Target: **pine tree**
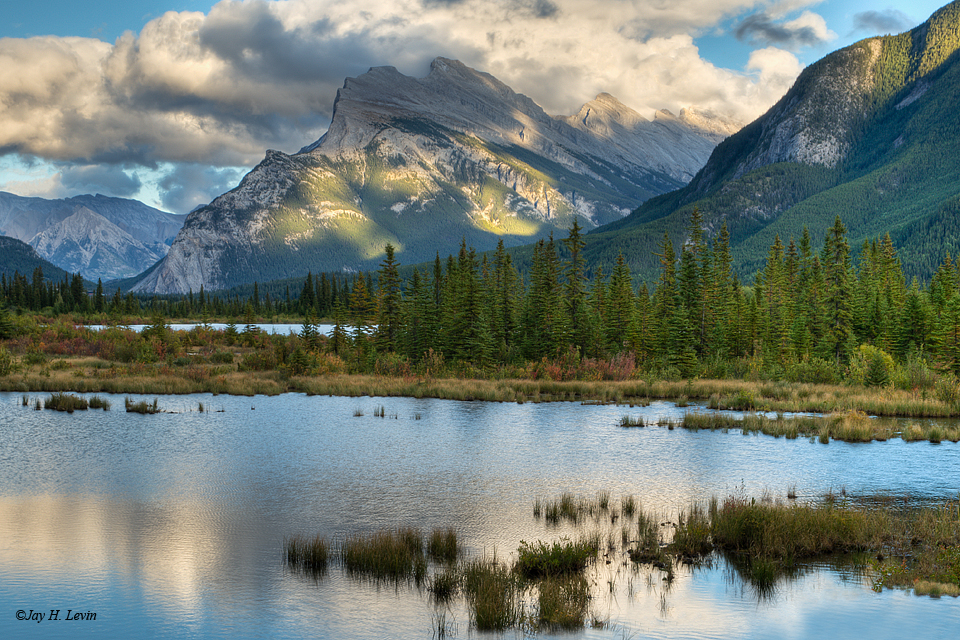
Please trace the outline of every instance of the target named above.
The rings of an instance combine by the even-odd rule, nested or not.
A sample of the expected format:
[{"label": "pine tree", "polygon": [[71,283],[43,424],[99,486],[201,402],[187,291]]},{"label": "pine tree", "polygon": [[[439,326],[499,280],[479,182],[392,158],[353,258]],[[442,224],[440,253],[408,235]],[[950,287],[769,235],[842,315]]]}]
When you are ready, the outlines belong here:
[{"label": "pine tree", "polygon": [[826,349],[838,363],[847,363],[853,344],[852,267],[849,255],[850,251],[846,239],[846,229],[837,215],[834,226],[828,231],[822,253],[825,289],[826,332],[824,336],[824,344]]},{"label": "pine tree", "polygon": [[401,309],[402,299],[400,278],[392,244],[388,243],[385,247],[385,258],[380,267],[378,274],[379,300],[380,299],[377,331],[378,345],[381,350],[392,352],[397,350],[400,338],[401,324]]}]

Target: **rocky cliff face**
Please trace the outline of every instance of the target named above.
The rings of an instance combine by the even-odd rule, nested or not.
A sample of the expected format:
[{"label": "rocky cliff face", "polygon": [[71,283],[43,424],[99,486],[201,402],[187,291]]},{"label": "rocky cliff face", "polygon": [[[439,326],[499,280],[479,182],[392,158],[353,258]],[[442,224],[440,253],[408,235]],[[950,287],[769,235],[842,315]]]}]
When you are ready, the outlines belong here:
[{"label": "rocky cliff face", "polygon": [[86,279],[111,279],[129,277],[141,272],[165,256],[173,240],[183,224],[185,217],[163,212],[133,200],[89,195],[57,200],[27,198],[0,192],[0,234],[18,239],[32,245],[41,257],[71,273],[81,272]]},{"label": "rocky cliff face", "polygon": [[622,217],[643,200],[685,184],[706,160],[719,135],[702,126],[710,117],[695,126],[664,112],[649,121],[605,93],[585,105],[575,117],[552,117],[526,96],[518,94],[491,76],[451,60],[437,58],[426,78],[411,78],[390,67],[380,67],[347,81],[337,95],[331,126],[321,139],[292,156],[271,150],[237,188],[191,214],[163,263],[136,285],[136,290],[168,293],[217,289],[255,280],[262,281],[320,271],[376,269],[386,243],[393,243],[402,262],[413,263],[454,252],[462,239],[481,250],[491,249],[501,237],[508,246],[531,242],[552,232],[561,235],[577,216],[588,229]]}]

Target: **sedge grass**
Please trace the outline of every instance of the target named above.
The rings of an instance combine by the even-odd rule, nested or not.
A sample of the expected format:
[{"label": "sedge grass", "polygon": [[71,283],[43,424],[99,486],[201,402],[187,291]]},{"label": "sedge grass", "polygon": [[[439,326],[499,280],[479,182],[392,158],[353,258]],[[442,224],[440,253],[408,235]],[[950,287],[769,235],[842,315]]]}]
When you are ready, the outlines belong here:
[{"label": "sedge grass", "polygon": [[529,543],[522,541],[518,550],[518,558],[514,567],[514,571],[523,578],[529,580],[567,576],[580,573],[585,569],[589,560],[597,555],[598,547],[596,541],[586,540],[576,542],[564,541],[556,541],[551,544],[540,541],[533,543]]},{"label": "sedge grass", "polygon": [[589,584],[581,574],[559,578],[552,578],[541,581],[538,585],[537,610],[537,625],[539,628],[567,630],[583,629],[587,617],[591,598]]},{"label": "sedge grass", "polygon": [[943,440],[960,441],[960,426],[941,425],[933,423],[923,425],[913,424],[902,428],[892,420],[880,418],[872,418],[861,411],[845,411],[823,416],[801,416],[787,418],[781,415],[771,418],[757,414],[745,414],[742,418],[730,413],[687,413],[679,423],[681,427],[690,430],[719,430],[740,429],[745,435],[758,433],[790,439],[801,437],[814,438],[825,444],[833,440],[852,442],[884,441],[898,436],[906,441],[927,440],[935,443]]},{"label": "sedge grass", "polygon": [[89,402],[85,399],[75,395],[64,393],[53,393],[44,403],[44,408],[63,412],[72,413],[76,410],[87,410],[89,407]]},{"label": "sedge grass", "polygon": [[151,404],[144,400],[136,402],[132,401],[129,397],[125,399],[125,410],[129,413],[135,413],[147,415],[157,414],[162,412],[158,405],[158,399],[155,398]]},{"label": "sedge grass", "polygon": [[427,552],[430,558],[435,561],[449,564],[456,562],[458,556],[460,552],[456,530],[452,528],[444,528],[442,529],[435,529],[432,531],[427,544]]},{"label": "sedge grass", "polygon": [[63,391],[156,394],[214,393],[246,395],[300,392],[315,395],[432,397],[446,399],[520,402],[569,401],[642,405],[654,399],[707,400],[711,406],[753,410],[828,413],[858,410],[873,415],[907,417],[947,417],[960,415],[960,404],[917,390],[803,383],[762,383],[748,380],[708,379],[678,381],[610,380],[556,380],[501,377],[511,372],[498,369],[472,371],[472,378],[332,373],[294,377],[278,369],[238,371],[233,363],[199,362],[186,368],[163,365],[124,364],[88,357],[62,358],[63,363],[51,368],[42,362],[23,362],[18,373],[0,377],[0,391],[33,392]]},{"label": "sedge grass", "polygon": [[479,631],[503,631],[520,623],[523,607],[520,599],[521,588],[514,574],[507,568],[495,562],[482,559],[474,559],[463,568],[463,588],[466,595],[472,624]]},{"label": "sedge grass", "polygon": [[284,540],[284,559],[287,565],[297,570],[315,573],[321,573],[327,570],[329,556],[329,546],[325,538],[318,535],[312,538],[301,535],[297,535]]},{"label": "sedge grass", "polygon": [[402,528],[395,530],[384,530],[368,535],[355,535],[347,538],[341,545],[340,554],[344,567],[352,574],[380,579],[402,580],[412,578],[419,579],[423,577],[425,570],[422,535],[419,530],[408,528]]}]

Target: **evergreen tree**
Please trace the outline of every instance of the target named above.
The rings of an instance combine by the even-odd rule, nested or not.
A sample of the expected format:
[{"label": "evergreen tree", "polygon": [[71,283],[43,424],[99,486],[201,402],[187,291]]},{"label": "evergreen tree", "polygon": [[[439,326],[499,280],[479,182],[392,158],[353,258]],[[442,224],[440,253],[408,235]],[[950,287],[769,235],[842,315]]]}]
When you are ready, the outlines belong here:
[{"label": "evergreen tree", "polygon": [[388,243],[385,247],[385,258],[380,267],[378,274],[379,300],[380,299],[377,330],[378,344],[381,350],[392,352],[397,350],[400,338],[401,324],[401,309],[402,299],[400,278],[392,244]]},{"label": "evergreen tree", "polygon": [[853,344],[852,275],[852,267],[849,255],[849,247],[846,240],[846,229],[837,215],[834,225],[827,233],[822,254],[825,290],[826,331],[823,340],[825,351],[839,363],[847,363]]}]

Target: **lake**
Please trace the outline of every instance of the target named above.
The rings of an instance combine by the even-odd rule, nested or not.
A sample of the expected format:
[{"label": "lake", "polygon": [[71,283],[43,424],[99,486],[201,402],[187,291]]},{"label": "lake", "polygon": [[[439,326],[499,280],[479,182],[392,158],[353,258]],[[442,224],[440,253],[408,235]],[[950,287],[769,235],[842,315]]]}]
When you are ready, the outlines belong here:
[{"label": "lake", "polygon": [[[563,494],[635,496],[644,508],[672,517],[693,500],[733,494],[782,497],[794,486],[800,500],[814,500],[829,491],[855,496],[879,493],[933,500],[956,497],[960,489],[960,444],[892,441],[865,444],[829,443],[657,427],[619,428],[620,416],[679,418],[684,410],[664,401],[642,408],[565,403],[509,404],[402,398],[340,398],[289,394],[272,397],[159,396],[159,407],[171,412],[147,416],[123,412],[123,396],[103,395],[113,407],[70,414],[33,410],[34,392],[22,407],[22,394],[0,393],[0,595],[3,637],[434,638],[441,614],[448,637],[488,637],[472,629],[462,602],[441,610],[417,586],[359,582],[334,564],[319,580],[292,572],[280,562],[283,539],[294,534],[323,535],[335,543],[348,535],[402,527],[455,527],[468,555],[511,559],[521,541],[551,540],[578,535],[570,525],[555,527],[533,516],[534,500]],[[918,597],[903,591],[872,592],[869,579],[844,566],[811,565],[762,598],[721,558],[709,566],[679,569],[672,584],[664,583],[657,569],[600,563],[589,575],[595,586],[591,610],[606,626],[575,633],[582,638],[958,638],[960,599]],[[16,611],[49,613],[60,609],[58,620],[17,621]],[[95,620],[63,621],[68,612],[97,615]],[[519,630],[503,637],[525,637]]]}]

